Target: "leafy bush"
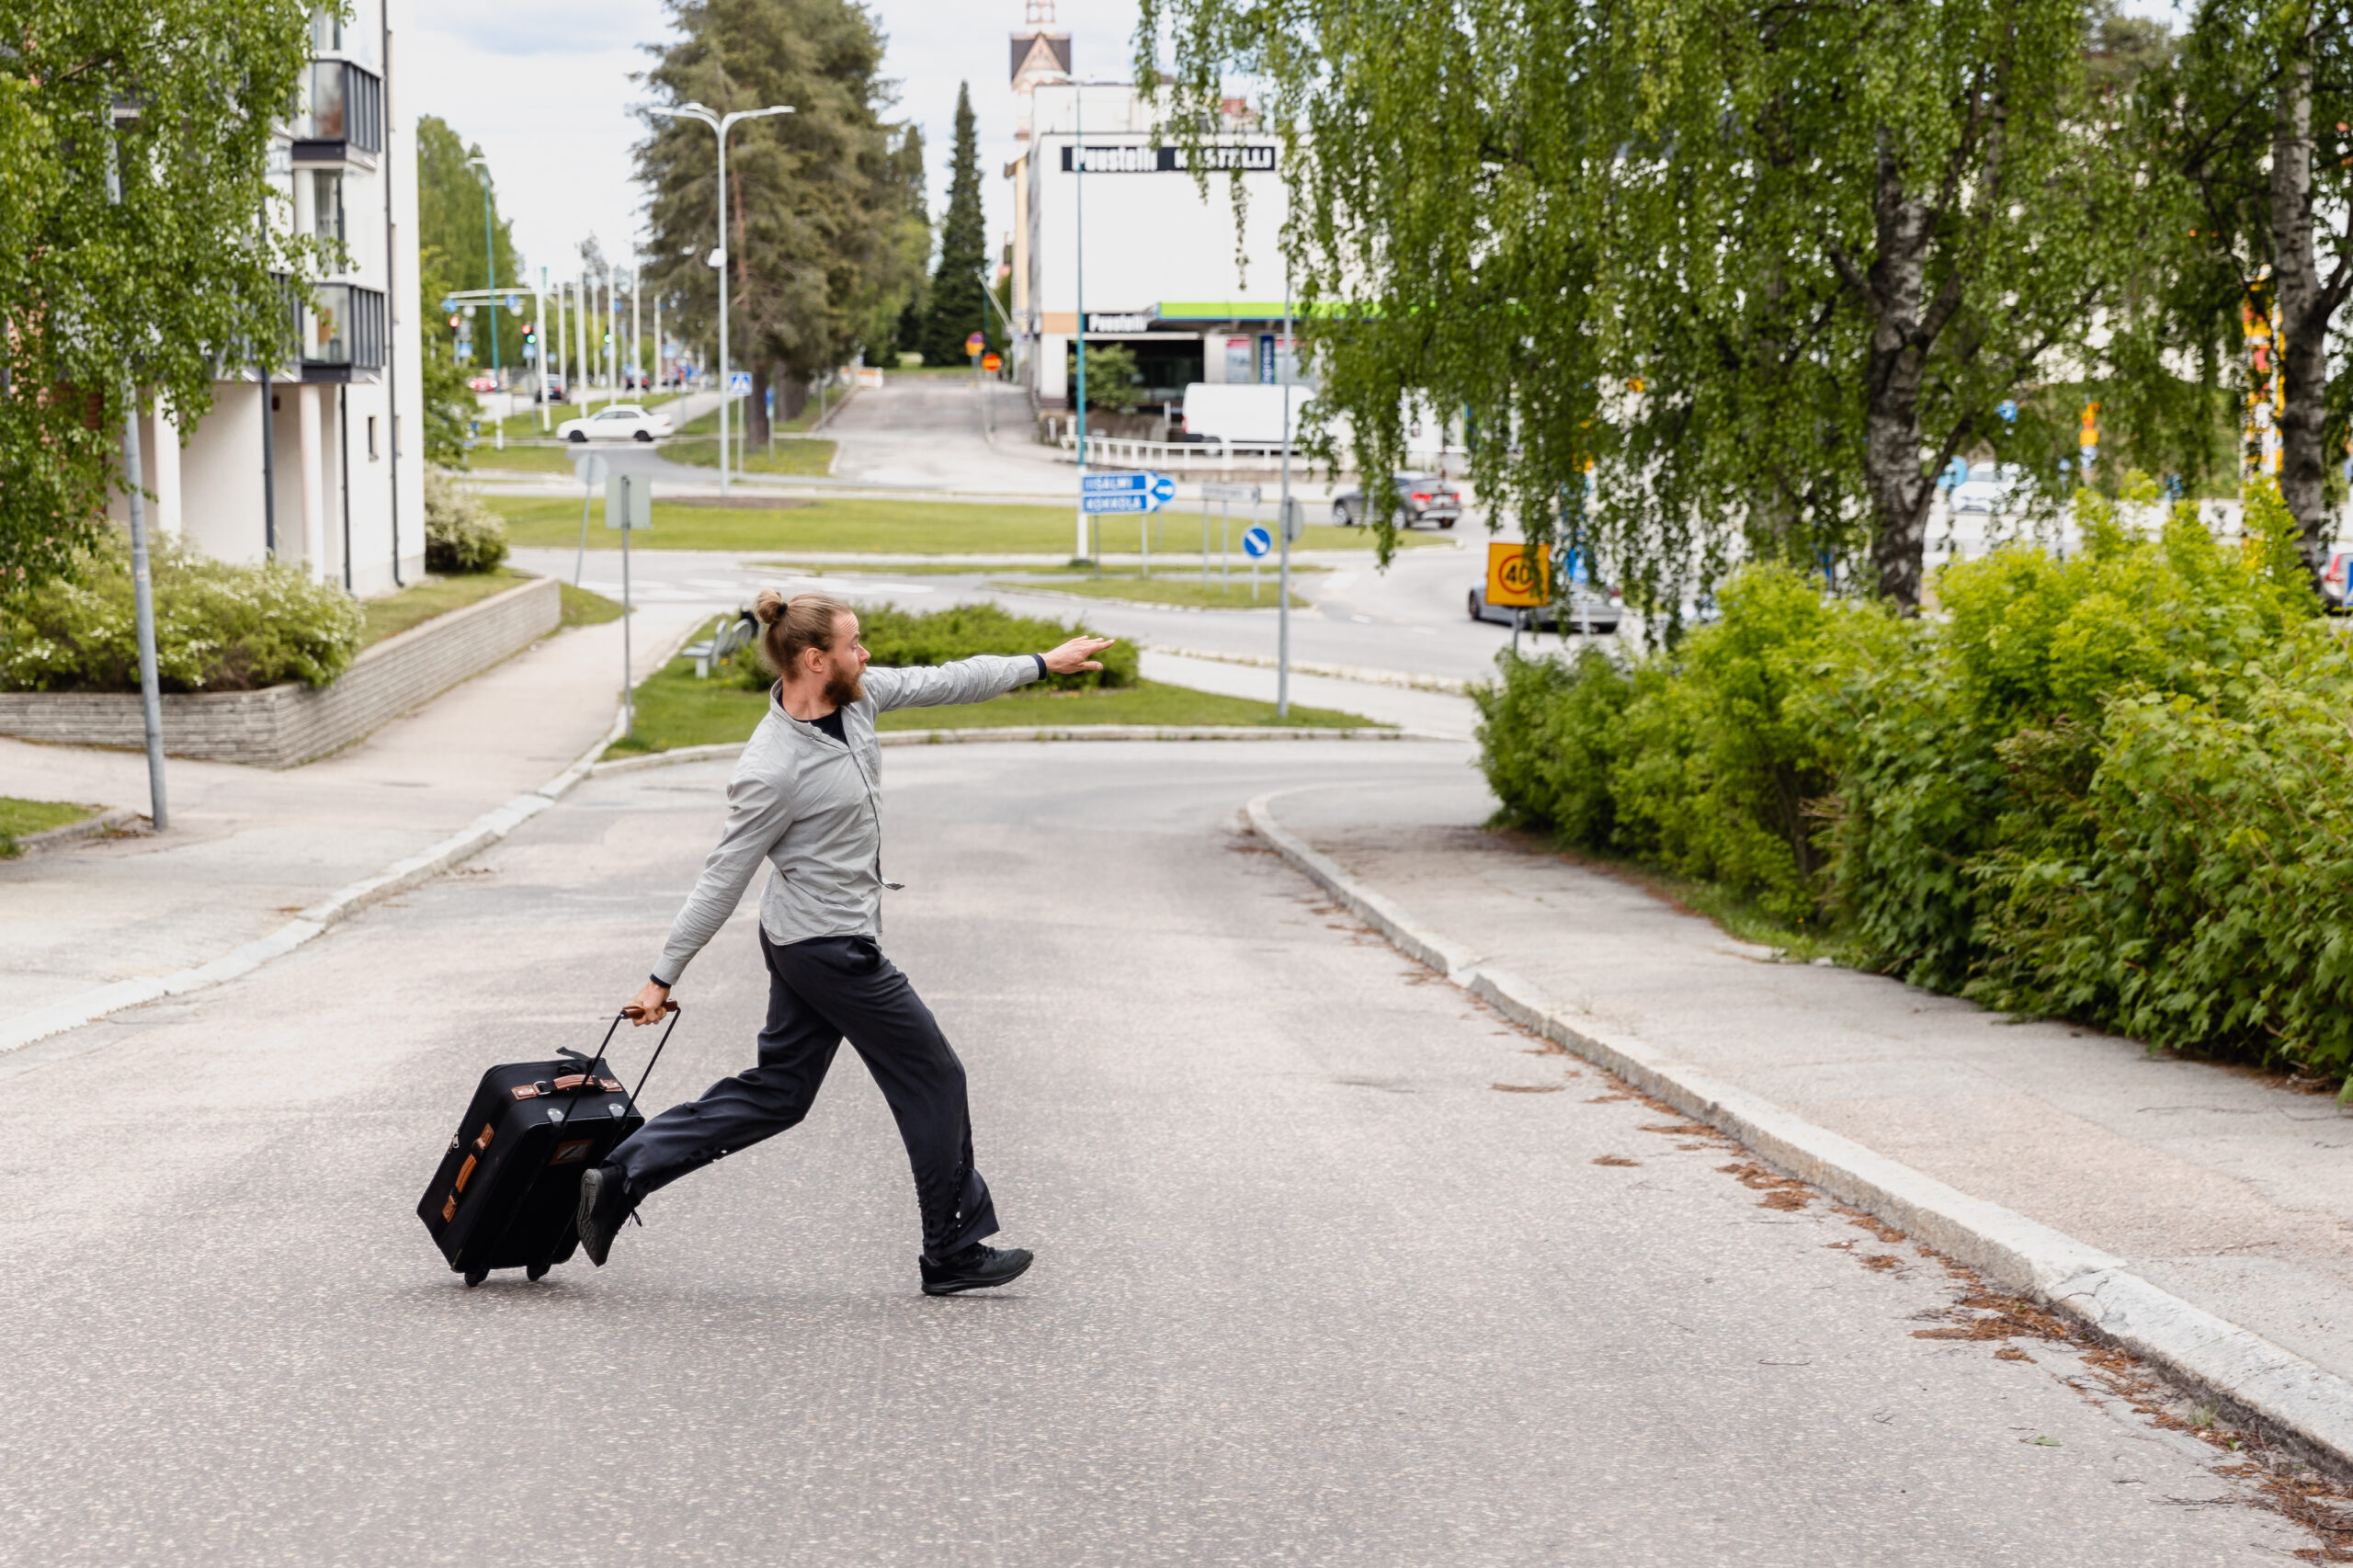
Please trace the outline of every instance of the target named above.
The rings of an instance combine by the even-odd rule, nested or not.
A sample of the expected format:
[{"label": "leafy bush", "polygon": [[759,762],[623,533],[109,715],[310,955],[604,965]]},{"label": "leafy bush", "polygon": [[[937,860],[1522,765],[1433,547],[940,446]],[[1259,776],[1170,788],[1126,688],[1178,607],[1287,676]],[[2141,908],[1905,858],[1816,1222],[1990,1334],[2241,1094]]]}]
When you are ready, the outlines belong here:
[{"label": "leafy bush", "polygon": [[2246,545],[2224,550],[2188,507],[2177,507],[2153,539],[2124,528],[2112,503],[2085,494],[2075,503],[2085,549],[2071,560],[2015,547],[1947,568],[1938,584],[1945,621],[1902,621],[1876,606],[1836,602],[1786,569],[1750,567],[1726,589],[1722,618],[1672,651],[1620,667],[1600,657],[1514,665],[1481,697],[1483,766],[1508,812],[1588,846],[1637,855],[1730,888],[1786,923],[1828,915],[1854,961],[2005,1008],[2070,1017],[2195,1052],[2346,1073],[2353,1062],[2353,654],[2320,617],[2292,552],[2292,523],[2268,482],[2248,491]]},{"label": "leafy bush", "polygon": [[508,545],[504,521],[470,491],[447,473],[428,468],[425,486],[426,565],[430,572],[445,574],[479,574],[495,570],[507,558]]},{"label": "leafy bush", "polygon": [[[1133,349],[1126,344],[1089,345],[1086,349],[1086,379],[1087,404],[1119,414],[1131,414],[1142,403],[1141,377]],[[1077,381],[1076,364],[1077,355],[1074,348],[1068,357],[1070,384],[1074,387]]]},{"label": "leafy bush", "polygon": [[1842,610],[1824,602],[1819,588],[1786,567],[1744,571],[1725,587],[1721,619],[1696,631],[1677,650],[1620,666],[1591,648],[1574,663],[1506,660],[1503,682],[1481,693],[1483,759],[1492,787],[1512,813],[1587,848],[1644,856],[1682,875],[1715,880],[1785,923],[1811,920],[1823,896],[1816,831],[1833,780],[1812,690]]},{"label": "leafy bush", "polygon": [[[1045,652],[1078,635],[1097,635],[1082,625],[1014,615],[991,601],[913,613],[890,604],[858,608],[860,637],[878,666],[906,666],[945,664],[980,653],[1019,654]],[[1132,686],[1139,681],[1139,655],[1131,644],[1121,642],[1097,654],[1105,669],[1071,675],[1049,675],[1037,684],[1060,689]],[[755,646],[737,652],[725,664],[732,678],[750,689],[765,689],[773,678]]]},{"label": "leafy bush", "polygon": [[[278,563],[244,565],[215,561],[167,541],[150,549],[161,687],[178,692],[254,689],[290,679],[323,687],[347,669],[359,647],[363,617],[358,603],[336,585],[310,582],[299,569]],[[0,687],[21,690],[136,691],[140,680],[128,542],[113,534],[105,547],[85,560],[74,579],[51,583],[0,608]]]}]

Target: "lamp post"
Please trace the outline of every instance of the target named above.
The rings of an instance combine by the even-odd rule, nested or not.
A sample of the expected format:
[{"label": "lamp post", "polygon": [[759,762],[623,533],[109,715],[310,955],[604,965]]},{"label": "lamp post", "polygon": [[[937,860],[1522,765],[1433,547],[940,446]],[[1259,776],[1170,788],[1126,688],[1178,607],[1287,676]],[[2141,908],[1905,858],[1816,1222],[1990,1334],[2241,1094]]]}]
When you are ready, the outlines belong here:
[{"label": "lamp post", "polygon": [[729,349],[729,291],[727,277],[725,158],[727,133],[738,120],[794,112],[792,106],[773,106],[720,115],[696,101],[675,108],[653,108],[648,112],[669,118],[684,118],[699,120],[713,130],[717,139],[717,193],[718,246],[710,253],[710,263],[718,272],[719,321],[720,459],[720,487],[723,496],[729,490],[728,446],[730,437],[728,369]]},{"label": "lamp post", "polygon": [[[500,362],[498,305],[496,295],[494,243],[487,163],[485,158],[477,156],[468,159],[469,165],[483,170],[480,180],[483,195],[485,237],[485,290],[488,294],[489,325],[494,386],[503,386]],[[494,419],[494,449],[503,450],[503,415]]]}]

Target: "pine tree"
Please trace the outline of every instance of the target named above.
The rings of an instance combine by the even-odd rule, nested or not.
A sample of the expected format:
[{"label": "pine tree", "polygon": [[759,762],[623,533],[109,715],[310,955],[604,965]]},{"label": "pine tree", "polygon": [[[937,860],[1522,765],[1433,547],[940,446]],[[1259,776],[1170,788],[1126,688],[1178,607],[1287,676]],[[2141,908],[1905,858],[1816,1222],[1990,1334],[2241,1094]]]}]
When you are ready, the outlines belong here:
[{"label": "pine tree", "polygon": [[948,203],[940,227],[940,251],[929,291],[929,304],[922,351],[927,366],[960,365],[966,361],[965,342],[972,332],[985,332],[983,273],[986,264],[984,219],[982,206],[975,119],[971,105],[968,84],[960,84]]}]

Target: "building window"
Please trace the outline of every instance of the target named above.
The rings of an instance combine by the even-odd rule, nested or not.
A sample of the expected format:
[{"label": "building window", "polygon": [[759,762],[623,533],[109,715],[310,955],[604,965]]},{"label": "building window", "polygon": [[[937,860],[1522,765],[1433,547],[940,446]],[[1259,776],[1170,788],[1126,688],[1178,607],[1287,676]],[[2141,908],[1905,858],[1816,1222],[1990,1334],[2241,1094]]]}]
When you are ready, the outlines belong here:
[{"label": "building window", "polygon": [[312,49],[314,53],[339,52],[344,43],[343,24],[340,15],[336,11],[322,9],[312,14]]},{"label": "building window", "polygon": [[296,140],[310,142],[343,142],[369,153],[382,151],[381,81],[368,70],[345,61],[315,60],[309,68],[307,110],[297,119]]},{"label": "building window", "polygon": [[339,171],[313,170],[311,174],[313,195],[313,231],[320,240],[340,244],[347,240],[343,202],[343,174]]},{"label": "building window", "polygon": [[302,310],[301,359],[305,365],[345,366],[360,370],[380,370],[385,362],[386,333],[385,296],[381,291],[347,284],[313,285],[312,300]]},{"label": "building window", "polygon": [[367,457],[371,461],[378,460],[380,457],[377,432],[378,423],[376,415],[369,415],[365,420]]}]

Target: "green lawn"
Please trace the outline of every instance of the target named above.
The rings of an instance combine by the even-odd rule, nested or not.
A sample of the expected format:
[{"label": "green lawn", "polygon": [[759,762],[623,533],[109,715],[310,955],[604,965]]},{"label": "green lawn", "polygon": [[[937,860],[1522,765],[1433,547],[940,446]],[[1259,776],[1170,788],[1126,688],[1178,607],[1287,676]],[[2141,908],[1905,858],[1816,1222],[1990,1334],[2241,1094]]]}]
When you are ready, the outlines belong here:
[{"label": "green lawn", "polygon": [[[1073,513],[1068,507],[900,500],[811,500],[765,508],[698,506],[656,499],[652,531],[632,540],[632,548],[911,554],[1050,554],[1066,560],[1073,542]],[[510,540],[517,546],[576,546],[580,525],[577,497],[483,496],[507,522]],[[1310,526],[1299,548],[1370,551],[1369,529]],[[1184,530],[1172,528],[1168,568],[1174,575],[1199,556],[1183,550]],[[590,549],[619,549],[619,531],[591,527]],[[1402,536],[1400,545],[1451,543],[1449,539]],[[1107,535],[1106,547],[1118,551],[1133,546]]]},{"label": "green lawn", "polygon": [[[1024,688],[986,703],[896,710],[881,716],[878,727],[884,731],[1124,724],[1265,726],[1276,724],[1273,704],[1144,682],[1132,687],[1063,692]],[[691,660],[676,659],[638,688],[635,733],[605,754],[617,756],[745,740],[766,711],[767,695],[715,680],[696,680]],[[1342,728],[1369,726],[1370,722],[1352,714],[1294,706],[1289,727]]]},{"label": "green lawn", "polygon": [[624,611],[619,602],[560,580],[559,584],[562,604],[561,626],[567,627],[598,624],[619,619]]},{"label": "green lawn", "polygon": [[533,474],[555,473],[570,477],[577,472],[572,455],[578,449],[568,445],[522,445],[512,442],[501,452],[483,443],[470,453],[470,472],[504,472]]},{"label": "green lawn", "polygon": [[[813,428],[820,415],[820,405],[813,398],[801,414],[789,420],[775,421],[775,427],[779,434],[806,432]],[[710,437],[714,444],[719,431],[719,410],[715,408],[676,430],[676,436]],[[730,417],[731,432],[740,443],[745,427],[741,415],[746,404],[739,401]],[[843,407],[845,389],[837,389],[828,398],[825,407],[828,415]]]},{"label": "green lawn", "polygon": [[97,812],[101,807],[74,803],[0,797],[0,858],[13,858],[19,853],[17,838],[81,822]]},{"label": "green lawn", "polygon": [[[735,444],[742,463],[731,466],[743,472],[784,475],[827,475],[831,471],[836,444],[829,439],[795,436],[777,440],[772,457],[766,447],[746,448],[739,437]],[[660,444],[661,455],[668,460],[717,470],[719,443],[715,436],[692,436],[669,439]]]},{"label": "green lawn", "polygon": [[361,645],[365,647],[408,630],[442,614],[479,601],[529,580],[530,574],[508,567],[488,573],[445,576],[430,576],[392,596],[362,602],[365,622]]}]

